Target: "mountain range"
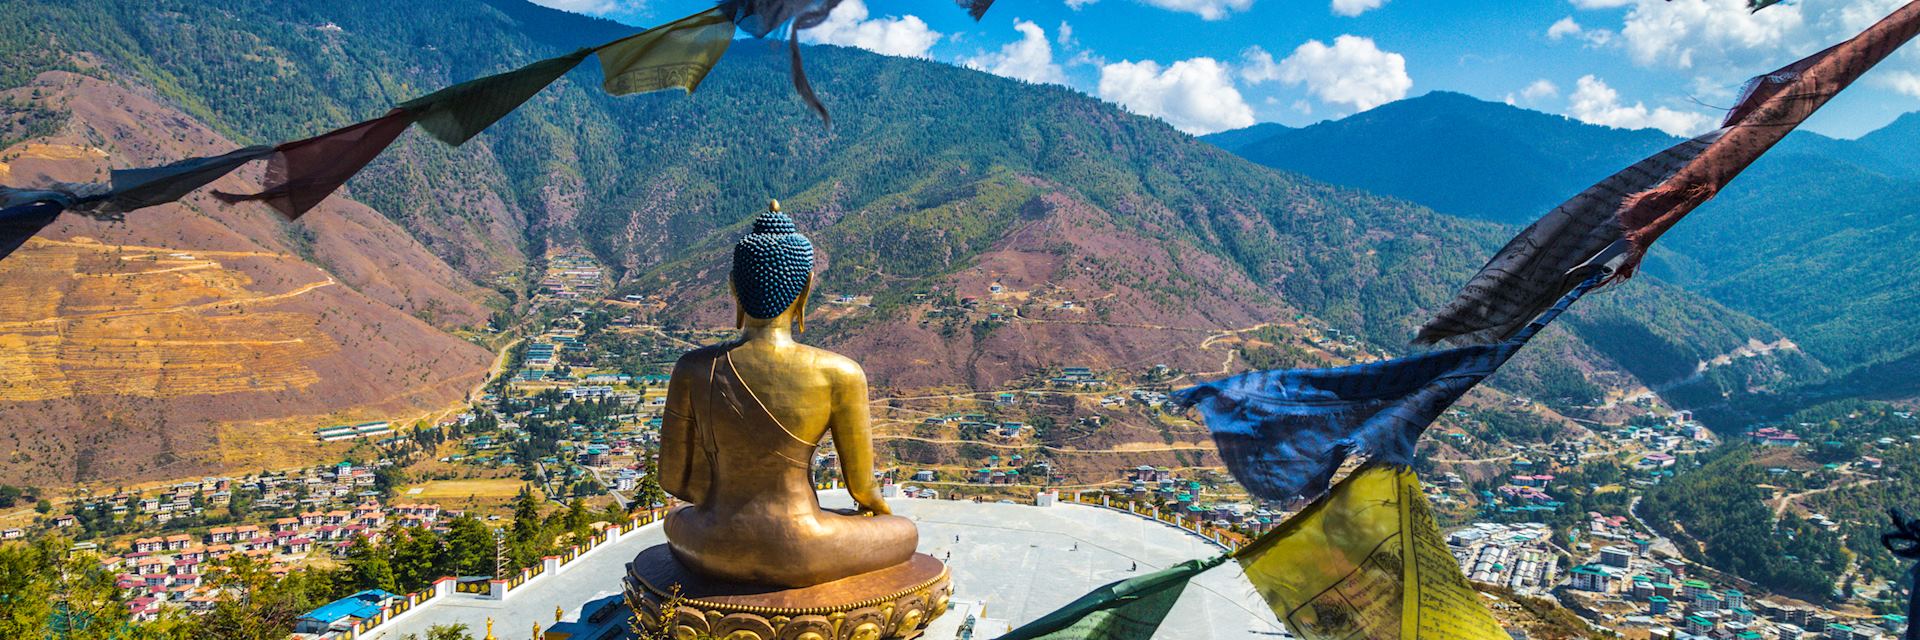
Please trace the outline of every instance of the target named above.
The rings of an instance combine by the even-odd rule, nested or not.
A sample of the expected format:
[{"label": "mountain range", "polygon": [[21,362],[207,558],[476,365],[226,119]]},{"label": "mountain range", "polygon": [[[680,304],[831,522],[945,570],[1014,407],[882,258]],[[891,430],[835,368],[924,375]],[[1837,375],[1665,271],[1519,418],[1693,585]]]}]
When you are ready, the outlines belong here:
[{"label": "mountain range", "polygon": [[[819,249],[819,315],[806,339],[850,354],[865,365],[880,395],[930,388],[989,389],[1055,366],[1141,369],[1158,363],[1211,376],[1245,367],[1206,338],[1279,323],[1333,328],[1401,354],[1415,326],[1511,234],[1510,220],[1422,204],[1418,193],[1263,166],[1068,88],[1020,82],[938,63],[820,45],[805,51],[813,84],[836,118],[828,129],[792,93],[783,54],[768,43],[741,40],[695,93],[608,98],[590,67],[571,74],[482,136],[454,150],[411,132],[320,210],[289,224],[260,206],[225,207],[202,194],[113,223],[71,216],[0,265],[0,344],[36,344],[33,357],[0,356],[0,421],[36,425],[10,434],[13,457],[0,482],[60,483],[178,477],[323,453],[308,434],[316,422],[455,406],[487,372],[488,353],[464,339],[492,313],[521,309],[529,270],[552,248],[583,247],[614,269],[619,293],[658,297],[668,304],[649,321],[675,327],[728,327],[727,250],[770,196],[780,198]],[[421,0],[405,3],[308,3],[289,0],[13,0],[0,18],[0,78],[8,81],[0,151],[9,186],[104,178],[105,171],[306,136],[366,118],[431,89],[607,40],[632,28],[510,0]],[[1570,410],[1597,399],[1599,387],[1646,387],[1702,404],[1828,372],[1763,315],[1709,299],[1677,258],[1668,269],[1587,301],[1496,379],[1496,387]],[[986,297],[997,286],[1017,309],[1005,322],[959,326],[915,300],[941,296]],[[837,294],[874,296],[871,308],[822,310]],[[147,374],[102,382],[136,351]],[[214,186],[243,192],[261,177],[257,166]],[[1241,153],[1268,142],[1247,134]]]},{"label": "mountain range", "polygon": [[[1911,151],[1920,140],[1920,113],[1911,113],[1858,140],[1839,140],[1804,131],[1792,134],[1720,194],[1663,237],[1645,272],[1776,326],[1829,373],[1798,380],[1787,392],[1735,398],[1758,409],[1754,417],[1777,411],[1776,403],[1792,404],[1837,397],[1864,396],[1906,398],[1920,392],[1920,322],[1910,311],[1920,299],[1920,285],[1906,276],[1911,247],[1920,236],[1920,156]],[[1437,91],[1340,120],[1299,128],[1266,126],[1216,134],[1206,139],[1255,162],[1318,179],[1409,199],[1448,214],[1522,226],[1600,178],[1680,140],[1657,131],[1616,129]]]}]

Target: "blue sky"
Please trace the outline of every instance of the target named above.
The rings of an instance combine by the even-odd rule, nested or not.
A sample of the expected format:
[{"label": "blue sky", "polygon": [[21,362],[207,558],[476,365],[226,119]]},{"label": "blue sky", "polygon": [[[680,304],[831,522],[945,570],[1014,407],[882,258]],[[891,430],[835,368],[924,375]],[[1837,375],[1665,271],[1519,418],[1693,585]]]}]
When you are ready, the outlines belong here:
[{"label": "blue sky", "polygon": [[[845,0],[829,23],[802,38],[957,64],[1027,80],[1067,85],[1198,134],[1270,121],[1297,126],[1342,117],[1399,99],[1444,89],[1605,125],[1693,133],[1709,128],[1746,79],[1850,37],[1908,0],[1791,0],[1751,15],[1742,0],[1000,0],[979,24],[946,0]],[[1836,137],[1856,137],[1920,107],[1920,42],[1902,50],[1818,114],[1805,128]],[[709,0],[534,0],[543,4],[645,26],[711,7]]]}]

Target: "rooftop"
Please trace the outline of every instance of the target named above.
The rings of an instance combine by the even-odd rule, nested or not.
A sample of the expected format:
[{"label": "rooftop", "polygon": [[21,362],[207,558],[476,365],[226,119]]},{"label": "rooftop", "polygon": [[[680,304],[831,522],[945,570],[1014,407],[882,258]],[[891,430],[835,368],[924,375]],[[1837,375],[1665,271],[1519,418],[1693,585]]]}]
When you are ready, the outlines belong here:
[{"label": "rooftop", "polygon": [[372,617],[379,613],[381,603],[391,599],[400,599],[402,596],[381,590],[372,589],[359,592],[324,605],[300,617],[326,624],[330,624],[345,617],[364,619]]}]

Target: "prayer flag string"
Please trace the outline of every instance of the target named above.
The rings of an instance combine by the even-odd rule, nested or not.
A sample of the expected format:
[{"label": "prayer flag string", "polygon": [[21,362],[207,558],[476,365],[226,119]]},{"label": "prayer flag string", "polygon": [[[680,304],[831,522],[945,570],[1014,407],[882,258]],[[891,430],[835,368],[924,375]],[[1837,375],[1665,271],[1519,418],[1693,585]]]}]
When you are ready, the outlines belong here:
[{"label": "prayer flag string", "polygon": [[[738,27],[760,38],[783,26],[790,29],[791,65],[796,90],[806,104],[830,124],[826,111],[801,70],[797,32],[823,23],[840,0],[723,0],[713,8],[615,41],[528,64],[517,69],[456,84],[400,104],[381,117],[301,140],[270,146],[250,146],[217,156],[192,158],[157,167],[113,170],[106,185],[57,185],[36,191],[0,188],[0,260],[69,209],[104,218],[175,201],[256,159],[270,160],[263,190],[249,194],[214,192],[223,203],[261,201],[295,220],[325,199],[377,157],[410,126],[417,125],[430,136],[450,146],[460,146],[515,110],[592,55],[600,58],[605,92],[618,96],[676,88],[692,92],[724,55]],[[994,0],[958,0],[974,19],[979,19]]]},{"label": "prayer flag string", "polygon": [[1920,32],[1920,2],[1911,2],[1846,42],[1751,80],[1739,101],[1728,113],[1720,128],[1665,150],[1603,180],[1543,216],[1497,252],[1417,334],[1418,343],[1488,344],[1502,341],[1532,316],[1583,279],[1572,270],[1622,239],[1628,243],[1614,281],[1629,277],[1655,240],[1693,210],[1702,205],[1827,102]]}]

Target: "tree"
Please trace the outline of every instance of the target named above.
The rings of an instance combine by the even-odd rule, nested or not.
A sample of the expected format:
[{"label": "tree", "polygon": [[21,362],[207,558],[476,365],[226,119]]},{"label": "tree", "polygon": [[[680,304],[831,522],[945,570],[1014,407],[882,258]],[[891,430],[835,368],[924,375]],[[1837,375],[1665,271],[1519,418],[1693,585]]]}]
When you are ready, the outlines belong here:
[{"label": "tree", "polygon": [[493,533],[485,524],[474,518],[463,515],[451,521],[442,546],[442,560],[440,564],[443,573],[466,576],[493,574],[495,555],[495,546]]},{"label": "tree", "polygon": [[539,501],[530,485],[524,485],[515,498],[513,509],[513,522],[511,526],[511,537],[515,543],[524,543],[532,541],[538,534],[540,528],[539,515]]},{"label": "tree", "polygon": [[648,456],[645,471],[637,483],[631,504],[631,508],[635,510],[648,510],[665,505],[667,497],[659,482],[657,460],[657,456]]},{"label": "tree", "polygon": [[396,534],[391,545],[391,564],[395,582],[400,587],[399,592],[409,592],[421,590],[438,577],[437,568],[441,556],[439,539],[431,532],[421,528],[409,527]]},{"label": "tree", "polygon": [[[466,625],[462,624],[451,624],[449,625],[435,625],[429,628],[425,640],[474,640]],[[405,636],[405,640],[419,640],[419,636],[412,634]]]},{"label": "tree", "polygon": [[228,640],[282,640],[291,633],[298,616],[330,600],[336,587],[332,574],[310,570],[295,571],[279,578],[275,577],[268,566],[245,556],[236,556],[217,562],[214,567],[212,583],[222,594],[211,611],[198,618],[194,632],[182,637],[204,637]]},{"label": "tree", "polygon": [[590,517],[585,502],[582,498],[576,497],[570,501],[562,524],[566,530],[574,535],[576,541],[582,540],[590,535]]},{"label": "tree", "polygon": [[386,554],[367,538],[363,536],[356,536],[349,544],[345,558],[353,585],[361,589],[379,589],[389,591],[399,590],[391,561]]}]

